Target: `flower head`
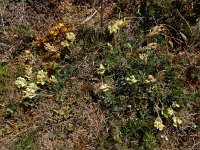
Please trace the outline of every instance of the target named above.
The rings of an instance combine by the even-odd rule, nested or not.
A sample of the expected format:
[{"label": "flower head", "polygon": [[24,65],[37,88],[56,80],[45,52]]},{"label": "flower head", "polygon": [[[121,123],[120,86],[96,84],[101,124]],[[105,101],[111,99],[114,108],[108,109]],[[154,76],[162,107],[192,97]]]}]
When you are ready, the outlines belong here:
[{"label": "flower head", "polygon": [[174,113],[173,109],[170,107],[166,109],[168,110],[167,111],[168,115],[172,116]]},{"label": "flower head", "polygon": [[49,80],[51,83],[58,83],[58,82],[57,78],[53,75],[52,74]]},{"label": "flower head", "polygon": [[121,27],[125,25],[125,22],[122,20],[117,20],[113,25],[110,25],[109,24],[108,29],[110,33],[111,34],[116,33]]},{"label": "flower head", "polygon": [[37,95],[35,92],[39,89],[35,83],[30,83],[23,92],[24,94],[23,98],[30,98],[31,99]]},{"label": "flower head", "polygon": [[76,37],[74,33],[73,32],[70,32],[66,33],[66,38],[72,42],[74,41]]},{"label": "flower head", "polygon": [[149,43],[146,47],[147,50],[156,49],[158,45],[157,43]]},{"label": "flower head", "polygon": [[27,85],[27,81],[23,78],[22,77],[18,77],[16,81],[15,80],[15,84],[18,88],[25,87]]},{"label": "flower head", "polygon": [[168,109],[165,109],[163,113],[164,117],[168,118],[168,116],[172,116],[174,114],[174,110],[170,107],[166,108]]},{"label": "flower head", "polygon": [[152,75],[148,75],[148,77],[146,81],[145,79],[145,83],[148,83],[153,82],[151,83],[156,82],[156,80]]},{"label": "flower head", "polygon": [[26,67],[25,74],[25,76],[29,81],[32,77],[32,67]]},{"label": "flower head", "polygon": [[97,70],[97,73],[101,75],[103,75],[104,74],[106,69],[103,65],[104,64],[100,64],[100,66]]},{"label": "flower head", "polygon": [[132,76],[126,78],[126,81],[131,85],[139,81],[137,80],[136,79],[134,75],[130,75]]},{"label": "flower head", "polygon": [[179,108],[181,106],[175,102],[173,102],[172,105],[172,107],[177,108]]},{"label": "flower head", "polygon": [[62,41],[61,44],[63,47],[68,47],[69,46],[69,42],[67,41]]},{"label": "flower head", "polygon": [[139,54],[139,56],[140,60],[144,62],[144,64],[147,64],[148,54],[146,53],[142,54]]},{"label": "flower head", "polygon": [[37,83],[43,85],[44,85],[47,78],[47,72],[44,72],[43,70],[39,70],[41,71],[38,71],[37,78]]},{"label": "flower head", "polygon": [[117,25],[110,25],[109,24],[108,29],[110,33],[110,34],[115,33],[116,33],[119,28]]},{"label": "flower head", "polygon": [[104,83],[100,86],[100,90],[104,91],[102,92],[108,92],[106,91],[110,90],[110,86],[108,84]]},{"label": "flower head", "polygon": [[163,130],[164,126],[160,117],[157,117],[154,123],[154,127],[161,131]]},{"label": "flower head", "polygon": [[173,126],[177,127],[178,125],[182,124],[182,120],[181,119],[174,116],[172,119],[173,119]]},{"label": "flower head", "polygon": [[55,46],[51,45],[49,44],[51,43],[45,43],[44,46],[45,44],[44,48],[49,51],[53,52],[57,51],[57,48]]}]

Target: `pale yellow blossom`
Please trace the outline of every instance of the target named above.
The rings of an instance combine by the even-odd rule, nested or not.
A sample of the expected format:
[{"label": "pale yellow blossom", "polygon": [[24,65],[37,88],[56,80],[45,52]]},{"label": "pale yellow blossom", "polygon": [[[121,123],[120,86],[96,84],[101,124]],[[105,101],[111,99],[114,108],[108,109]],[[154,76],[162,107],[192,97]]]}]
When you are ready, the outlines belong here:
[{"label": "pale yellow blossom", "polygon": [[109,24],[108,29],[111,34],[114,33],[118,32],[116,31],[119,30],[119,27],[116,25],[110,25]]},{"label": "pale yellow blossom", "polygon": [[180,108],[180,105],[175,102],[173,102],[172,105],[172,107],[176,108]]},{"label": "pale yellow blossom", "polygon": [[15,84],[18,88],[25,87],[27,85],[27,81],[23,78],[22,77],[18,77],[16,81],[15,80]]},{"label": "pale yellow blossom", "polygon": [[23,92],[24,93],[23,98],[30,98],[31,99],[37,95],[35,92],[39,89],[35,83],[30,83]]},{"label": "pale yellow blossom", "polygon": [[45,44],[44,48],[48,51],[54,52],[57,51],[57,48],[49,43],[45,43],[44,46]]},{"label": "pale yellow blossom", "polygon": [[157,117],[154,123],[154,127],[161,131],[163,130],[164,126],[162,122],[162,119],[159,117]]},{"label": "pale yellow blossom", "polygon": [[74,41],[76,37],[74,33],[73,32],[70,32],[66,33],[66,38],[72,42]]},{"label": "pale yellow blossom", "polygon": [[68,41],[62,41],[61,44],[63,47],[68,47],[70,45]]},{"label": "pale yellow blossom", "polygon": [[157,43],[149,43],[146,47],[147,50],[156,49],[158,45]]},{"label": "pale yellow blossom", "polygon": [[49,80],[50,82],[54,83],[58,83],[58,82],[57,78],[53,75],[52,74]]},{"label": "pale yellow blossom", "polygon": [[144,53],[143,54],[139,54],[140,61],[141,59],[145,65],[146,64],[147,64],[148,55],[150,54]]},{"label": "pale yellow blossom", "polygon": [[153,82],[151,83],[156,82],[156,80],[152,75],[148,75],[148,77],[146,81],[145,79],[145,83],[148,83]]},{"label": "pale yellow blossom", "polygon": [[170,107],[166,109],[168,110],[167,111],[168,115],[172,116],[174,113],[173,109]]},{"label": "pale yellow blossom", "polygon": [[136,79],[134,75],[130,75],[132,76],[126,78],[126,81],[131,85],[139,81],[137,80]]},{"label": "pale yellow blossom", "polygon": [[108,28],[108,29],[110,33],[110,34],[115,33],[123,26],[125,25],[125,22],[122,20],[117,20],[113,25],[109,25]]},{"label": "pale yellow blossom", "polygon": [[108,84],[104,83],[102,85],[101,83],[100,90],[103,90],[101,91],[106,92],[110,90],[110,86]]},{"label": "pale yellow blossom", "polygon": [[178,125],[182,124],[182,120],[181,119],[174,116],[172,119],[173,119],[173,126],[177,127]]},{"label": "pale yellow blossom", "polygon": [[100,64],[100,66],[97,70],[97,73],[101,75],[103,75],[104,74],[106,69],[103,65],[104,64]]},{"label": "pale yellow blossom", "polygon": [[163,113],[164,117],[168,118],[168,116],[172,116],[174,114],[174,110],[170,107],[169,107],[163,111],[165,112]]},{"label": "pale yellow blossom", "polygon": [[25,72],[25,76],[29,81],[31,79],[33,75],[32,72],[32,67],[28,66],[28,68],[27,66]]},{"label": "pale yellow blossom", "polygon": [[37,76],[37,83],[43,85],[44,85],[47,78],[47,72],[44,72],[43,70],[39,70],[41,71],[38,71],[36,78]]}]

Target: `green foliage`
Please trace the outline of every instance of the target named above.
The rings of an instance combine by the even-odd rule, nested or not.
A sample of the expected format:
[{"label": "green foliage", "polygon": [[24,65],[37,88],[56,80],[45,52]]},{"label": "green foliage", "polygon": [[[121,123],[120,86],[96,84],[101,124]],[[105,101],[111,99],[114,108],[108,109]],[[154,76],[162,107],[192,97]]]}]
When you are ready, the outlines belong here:
[{"label": "green foliage", "polygon": [[13,149],[18,150],[35,150],[36,148],[36,144],[35,146],[34,142],[36,135],[36,133],[28,133],[18,136],[17,141],[16,141],[14,146],[13,144]]}]

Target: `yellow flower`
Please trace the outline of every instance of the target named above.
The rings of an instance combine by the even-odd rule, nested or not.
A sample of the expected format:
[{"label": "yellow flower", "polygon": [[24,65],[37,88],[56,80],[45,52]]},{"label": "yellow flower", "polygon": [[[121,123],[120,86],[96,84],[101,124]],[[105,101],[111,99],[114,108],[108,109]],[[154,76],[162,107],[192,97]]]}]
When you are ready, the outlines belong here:
[{"label": "yellow flower", "polygon": [[154,123],[154,127],[161,131],[163,130],[164,126],[160,117],[157,117]]},{"label": "yellow flower", "polygon": [[172,107],[177,108],[179,108],[181,106],[175,102],[173,102],[172,105]]},{"label": "yellow flower", "polygon": [[125,25],[125,22],[122,20],[117,20],[115,24],[116,25],[119,27],[123,27],[121,26]]},{"label": "yellow flower", "polygon": [[31,99],[37,95],[35,92],[39,89],[35,83],[30,83],[26,88],[26,90],[22,92],[26,95],[23,96],[23,98],[30,98]]},{"label": "yellow flower", "polygon": [[44,85],[47,78],[47,72],[44,72],[43,70],[39,70],[41,71],[38,71],[37,78],[37,83],[43,85]]},{"label": "yellow flower", "polygon": [[134,75],[130,75],[132,76],[126,78],[126,82],[127,80],[130,85],[131,85],[139,81],[137,80],[136,79]]},{"label": "yellow flower", "polygon": [[119,28],[117,25],[110,25],[109,27],[108,25],[108,29],[110,33],[110,34],[115,33],[116,33]]},{"label": "yellow flower", "polygon": [[163,30],[164,32],[164,26],[163,25],[160,25],[153,27],[150,31],[147,36],[151,36],[149,37],[160,34]]},{"label": "yellow flower", "polygon": [[108,84],[104,83],[100,86],[100,90],[104,91],[102,92],[108,92],[106,91],[110,90],[110,86]]},{"label": "yellow flower", "polygon": [[58,29],[60,29],[64,27],[65,27],[64,23],[60,23],[57,25]]},{"label": "yellow flower", "polygon": [[173,119],[173,126],[178,127],[176,126],[182,124],[182,120],[174,116],[172,119]]},{"label": "yellow flower", "polygon": [[147,50],[156,49],[158,44],[156,43],[149,43],[146,47]]},{"label": "yellow flower", "polygon": [[57,78],[53,75],[52,74],[49,80],[50,82],[54,83],[58,83],[58,82]]},{"label": "yellow flower", "polygon": [[108,29],[110,33],[110,34],[115,33],[123,26],[125,25],[125,22],[122,20],[118,20],[114,23],[116,24],[110,25],[109,24]]},{"label": "yellow flower", "polygon": [[148,79],[144,81],[146,82],[144,83],[148,83],[153,82],[151,83],[156,82],[156,80],[152,75],[148,75]]},{"label": "yellow flower", "polygon": [[16,81],[15,80],[15,84],[18,88],[25,87],[27,85],[27,81],[23,78],[22,77],[18,77]]},{"label": "yellow flower", "polygon": [[139,54],[139,58],[145,63],[143,64],[147,64],[148,54],[146,53],[142,54]]},{"label": "yellow flower", "polygon": [[50,30],[49,33],[51,36],[57,36],[59,33],[59,31],[55,30],[57,31],[53,30]]},{"label": "yellow flower", "polygon": [[25,74],[25,76],[29,81],[32,77],[32,67],[26,67]]},{"label": "yellow flower", "polygon": [[166,109],[168,110],[167,111],[168,115],[172,116],[174,113],[173,109],[170,107]]},{"label": "yellow flower", "polygon": [[100,66],[97,70],[97,73],[101,75],[103,75],[104,74],[106,69],[103,65],[104,64],[100,64]]},{"label": "yellow flower", "polygon": [[163,113],[164,117],[168,118],[168,116],[172,116],[174,113],[173,109],[170,107],[169,107],[163,111],[165,112]]},{"label": "yellow flower", "polygon": [[50,45],[50,43],[45,43],[44,46],[45,44],[44,48],[49,51],[53,52],[57,51],[57,48],[54,46]]},{"label": "yellow flower", "polygon": [[111,50],[112,51],[114,49],[112,44],[111,43],[107,43],[107,45],[110,51]]},{"label": "yellow flower", "polygon": [[66,38],[72,42],[75,40],[75,34],[73,32],[69,32],[67,33],[66,34]]},{"label": "yellow flower", "polygon": [[29,50],[25,50],[25,54],[29,55],[30,53],[31,55],[31,51]]},{"label": "yellow flower", "polygon": [[60,43],[62,44],[61,45],[64,47],[68,47],[69,45],[68,41],[64,41]]}]

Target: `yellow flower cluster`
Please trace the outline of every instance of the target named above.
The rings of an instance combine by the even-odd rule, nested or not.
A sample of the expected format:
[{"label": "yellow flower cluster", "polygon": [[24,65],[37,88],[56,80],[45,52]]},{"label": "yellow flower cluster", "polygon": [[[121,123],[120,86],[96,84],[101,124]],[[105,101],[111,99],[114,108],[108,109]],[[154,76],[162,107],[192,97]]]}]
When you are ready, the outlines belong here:
[{"label": "yellow flower cluster", "polygon": [[155,80],[154,76],[150,75],[148,75],[148,77],[145,81],[145,83],[148,83],[152,82],[152,83],[156,82],[156,78]]},{"label": "yellow flower cluster", "polygon": [[110,34],[117,33],[118,30],[125,25],[125,22],[122,20],[117,20],[113,25],[109,25],[108,28],[108,29],[110,33]]},{"label": "yellow flower cluster", "polygon": [[163,115],[164,117],[168,118],[168,116],[172,116],[174,114],[174,110],[170,107],[168,107],[168,108],[164,110]]},{"label": "yellow flower cluster", "polygon": [[30,81],[33,77],[32,71],[32,67],[26,67],[25,74],[26,79],[21,77],[18,77],[16,81],[15,80],[15,85],[19,88],[20,88],[24,87],[25,89],[23,90],[24,96],[23,94],[23,98],[29,98],[31,99],[37,95],[36,92],[39,89],[35,83],[28,83],[28,81]]},{"label": "yellow flower cluster", "polygon": [[31,99],[35,97],[37,95],[36,93],[39,88],[38,88],[37,84],[39,84],[44,85],[46,81],[50,82],[51,83],[57,83],[58,81],[54,75],[50,75],[52,76],[48,79],[47,72],[46,72],[42,70],[38,71],[36,77],[36,82],[35,80],[35,76],[33,79],[33,76],[32,67],[26,67],[25,74],[25,78],[21,77],[18,77],[15,82],[15,85],[19,88],[23,88],[23,91],[22,91],[24,95],[21,97],[26,98],[27,98]]},{"label": "yellow flower cluster", "polygon": [[103,90],[101,91],[106,92],[110,90],[111,88],[108,84],[104,83],[102,85],[101,83],[100,90]]},{"label": "yellow flower cluster", "polygon": [[27,83],[26,79],[22,78],[23,77],[18,77],[16,81],[15,80],[15,85],[19,88],[25,87],[27,84]]},{"label": "yellow flower cluster", "polygon": [[161,131],[163,130],[164,126],[162,122],[162,119],[159,117],[157,117],[154,123],[154,127]]},{"label": "yellow flower cluster", "polygon": [[59,23],[59,24],[53,27],[49,32],[49,34],[53,36],[57,36],[60,32],[61,29],[65,28],[65,25],[63,23]]},{"label": "yellow flower cluster", "polygon": [[36,92],[39,88],[37,86],[35,83],[30,83],[23,92],[25,95],[24,94],[23,98],[28,98],[32,99],[33,98],[37,95]]},{"label": "yellow flower cluster", "polygon": [[69,41],[73,42],[74,41],[76,37],[74,33],[72,32],[68,32],[67,34],[66,32],[66,37]]},{"label": "yellow flower cluster", "polygon": [[158,45],[157,43],[156,43],[150,43],[145,47],[147,50],[156,49]]},{"label": "yellow flower cluster", "polygon": [[44,72],[43,70],[39,70],[41,71],[38,71],[38,73],[36,77],[37,79],[37,83],[43,85],[44,85],[47,78],[47,72]]},{"label": "yellow flower cluster", "polygon": [[33,75],[32,72],[32,67],[26,67],[25,73],[25,77],[29,80],[31,79]]},{"label": "yellow flower cluster", "polygon": [[36,37],[36,40],[33,41],[32,44],[37,47],[39,47],[43,46],[46,41],[47,43],[47,39],[46,39],[42,37]]},{"label": "yellow flower cluster", "polygon": [[52,74],[49,80],[51,83],[58,83],[58,82],[57,78],[53,75]]},{"label": "yellow flower cluster", "polygon": [[126,81],[131,85],[139,81],[137,80],[136,79],[134,75],[130,75],[132,76],[126,78]]},{"label": "yellow flower cluster", "polygon": [[178,125],[182,124],[182,120],[181,119],[174,116],[172,119],[173,119],[173,126],[177,127]]},{"label": "yellow flower cluster", "polygon": [[99,68],[97,69],[97,73],[101,75],[103,75],[105,73],[106,69],[103,65],[104,64],[100,64]]},{"label": "yellow flower cluster", "polygon": [[61,45],[64,47],[68,47],[73,41],[74,43],[74,41],[76,37],[74,33],[73,32],[70,32],[66,33],[66,38],[67,40],[61,42]]},{"label": "yellow flower cluster", "polygon": [[52,52],[56,52],[57,50],[57,48],[49,43],[45,43],[44,46],[44,48],[48,51]]},{"label": "yellow flower cluster", "polygon": [[147,63],[148,55],[150,54],[146,53],[142,53],[144,54],[139,54],[139,57],[142,62],[146,65]]}]

